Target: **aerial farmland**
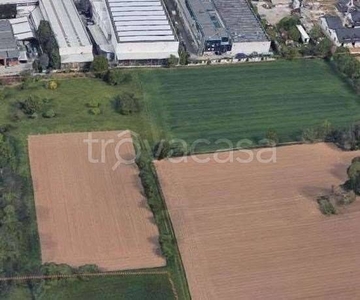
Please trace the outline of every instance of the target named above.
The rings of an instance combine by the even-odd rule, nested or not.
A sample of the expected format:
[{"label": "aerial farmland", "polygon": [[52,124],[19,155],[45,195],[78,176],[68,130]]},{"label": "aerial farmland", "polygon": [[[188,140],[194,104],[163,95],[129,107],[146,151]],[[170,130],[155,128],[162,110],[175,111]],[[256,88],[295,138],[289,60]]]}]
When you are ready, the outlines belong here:
[{"label": "aerial farmland", "polygon": [[[88,137],[88,133],[75,133],[71,134],[61,134],[30,136],[29,141],[29,152],[32,176],[34,184],[35,199],[43,264],[47,262],[64,263],[77,267],[86,264],[95,264],[103,271],[138,269],[165,266],[165,260],[161,255],[158,242],[158,230],[154,223],[152,213],[146,206],[136,164],[123,164],[113,171],[116,161],[115,142],[108,146],[103,154],[100,143],[91,150],[91,155],[99,160],[97,164],[89,160],[88,153],[88,144],[84,142]],[[98,132],[91,134],[94,139],[107,141],[116,139],[121,132]],[[133,145],[127,141],[118,150],[120,156],[130,159],[135,156]],[[122,132],[122,139],[131,139],[130,132]],[[99,161],[102,155],[107,158],[104,162]]]},{"label": "aerial farmland", "polygon": [[[78,77],[74,78],[60,77],[33,80],[20,86],[0,88],[0,149],[5,154],[0,157],[0,185],[4,216],[0,220],[12,226],[0,226],[0,237],[14,247],[3,251],[11,254],[10,261],[0,260],[3,267],[2,278],[9,281],[5,299],[14,299],[21,293],[24,299],[165,299],[261,299],[266,292],[269,299],[298,297],[309,298],[356,298],[358,271],[350,262],[359,260],[355,249],[358,244],[356,224],[360,209],[357,201],[343,214],[327,217],[320,213],[316,198],[346,180],[346,169],[357,152],[342,152],[327,144],[300,145],[275,148],[278,152],[276,164],[264,165],[254,161],[250,164],[229,163],[221,164],[171,163],[166,154],[158,162],[155,150],[162,140],[181,138],[189,145],[200,138],[208,140],[192,151],[202,158],[211,157],[213,151],[231,147],[223,143],[216,143],[219,137],[234,143],[247,138],[257,147],[270,129],[277,134],[279,143],[303,143],[303,130],[315,128],[325,122],[332,129],[348,128],[360,119],[359,98],[345,79],[323,60],[294,60],[232,66],[210,66],[169,69],[112,70],[128,80],[115,86],[96,78]],[[141,149],[136,165],[121,165],[113,170],[117,160],[114,154],[116,144],[108,144],[103,163],[89,163],[88,145],[84,142],[90,132],[99,140],[116,139],[116,133],[126,133],[125,139],[129,138],[130,129]],[[130,99],[137,99],[140,109],[125,115],[118,109],[122,95],[131,95]],[[30,287],[9,282],[18,276],[33,276]],[[121,153],[127,157],[134,157],[134,148],[130,143]],[[242,152],[226,151],[215,155],[240,157]],[[23,105],[35,104],[29,115]],[[56,89],[49,90],[49,82],[56,81]],[[93,157],[98,158],[103,156],[94,148]],[[61,279],[56,276],[68,276],[72,279]],[[261,148],[252,153],[259,153],[265,149]]]},{"label": "aerial farmland", "polygon": [[[203,161],[208,159],[208,163],[202,163],[190,156],[186,161],[160,161],[155,163],[161,185],[174,228],[187,276],[192,299],[356,299],[360,293],[359,281],[360,271],[358,266],[360,259],[358,248],[360,244],[360,207],[358,202],[345,213],[330,219],[322,215],[315,200],[319,196],[345,180],[347,167],[353,157],[360,154],[360,152],[343,152],[332,145],[323,143],[314,145],[299,145],[276,148],[276,162],[264,163],[257,160],[247,163],[240,163],[237,159],[245,159],[249,155],[243,152],[223,152],[214,158],[214,154],[199,155],[197,158]],[[271,149],[261,154],[263,160],[268,160],[273,153]],[[218,163],[232,157],[233,161]],[[255,153],[265,150],[260,148]]]},{"label": "aerial farmland", "polygon": [[281,61],[258,64],[249,64],[241,66],[225,66],[204,68],[198,67],[175,70],[156,70],[142,74],[143,84],[146,103],[149,107],[150,114],[155,134],[162,130],[161,134],[168,139],[175,138],[182,139],[191,144],[198,139],[205,139],[209,141],[209,145],[201,144],[196,148],[196,152],[210,151],[230,148],[227,144],[214,144],[216,140],[226,138],[234,144],[241,139],[250,139],[254,146],[265,137],[267,131],[271,129],[277,132],[280,142],[300,141],[303,130],[318,126],[327,120],[335,127],[346,126],[359,119],[360,103],[358,98],[349,86],[329,64],[321,60],[299,60],[297,61]]}]

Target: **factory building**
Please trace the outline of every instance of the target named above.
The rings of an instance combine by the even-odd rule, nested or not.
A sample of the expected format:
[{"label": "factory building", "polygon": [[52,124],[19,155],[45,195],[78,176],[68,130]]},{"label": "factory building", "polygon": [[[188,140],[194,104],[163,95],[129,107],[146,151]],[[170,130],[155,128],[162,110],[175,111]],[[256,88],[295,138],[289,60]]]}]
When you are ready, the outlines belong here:
[{"label": "factory building", "polygon": [[105,37],[111,44],[114,50],[116,60],[123,63],[130,62],[149,61],[160,62],[167,59],[172,55],[178,57],[179,44],[173,28],[169,20],[169,17],[165,8],[160,0],[143,0],[139,1],[135,0],[92,0],[93,17],[94,21],[101,29]]},{"label": "factory building", "polygon": [[18,64],[19,57],[20,53],[19,52],[17,43],[10,22],[7,20],[0,20],[0,66],[12,66]]},{"label": "factory building", "polygon": [[178,0],[181,15],[193,37],[196,41],[198,45],[199,53],[227,54],[233,56],[239,55],[266,54],[270,54],[270,41],[267,37],[258,19],[252,10],[247,0]]},{"label": "factory building", "polygon": [[215,8],[212,2],[201,0],[185,0],[184,3],[189,14],[186,14],[188,18],[188,22],[191,24],[192,30],[195,36],[195,40],[198,44],[199,52],[205,52],[224,53],[231,50],[230,37]]},{"label": "factory building", "polygon": [[38,26],[41,18],[49,22],[58,44],[62,67],[78,68],[93,61],[93,47],[89,37],[77,11],[73,0],[40,0],[39,5],[40,9],[33,14],[34,23]]}]

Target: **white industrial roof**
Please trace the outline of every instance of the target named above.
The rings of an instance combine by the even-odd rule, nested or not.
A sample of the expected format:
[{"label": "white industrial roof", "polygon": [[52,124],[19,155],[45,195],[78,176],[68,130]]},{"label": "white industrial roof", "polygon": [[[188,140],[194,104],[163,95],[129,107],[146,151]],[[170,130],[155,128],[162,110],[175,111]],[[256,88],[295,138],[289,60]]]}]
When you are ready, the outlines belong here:
[{"label": "white industrial roof", "polygon": [[118,42],[139,42],[144,41],[148,42],[167,41],[176,41],[173,29],[170,24],[164,8],[160,0],[106,0],[114,30],[117,34]]},{"label": "white industrial roof", "polygon": [[38,29],[38,28],[40,24],[41,20],[44,20],[44,18],[40,9],[40,7],[37,7],[31,12],[30,17],[31,18],[36,29]]},{"label": "white industrial roof", "polygon": [[96,44],[99,46],[102,51],[110,53],[114,53],[114,51],[113,46],[109,43],[101,29],[98,25],[88,25],[87,27],[89,30]]},{"label": "white industrial roof", "polygon": [[15,37],[19,40],[24,40],[34,38],[34,34],[31,28],[29,21],[27,17],[19,17],[21,18],[10,19],[9,22],[11,23],[12,27]]},{"label": "white industrial roof", "polygon": [[34,5],[39,1],[37,0],[0,0],[0,5],[5,4],[9,4],[26,5]]},{"label": "white industrial roof", "polygon": [[54,32],[58,43],[60,48],[73,47],[78,47],[91,45],[91,43],[84,27],[77,12],[74,2],[71,0],[41,0],[42,7],[42,14],[44,15],[45,19],[49,21]]}]

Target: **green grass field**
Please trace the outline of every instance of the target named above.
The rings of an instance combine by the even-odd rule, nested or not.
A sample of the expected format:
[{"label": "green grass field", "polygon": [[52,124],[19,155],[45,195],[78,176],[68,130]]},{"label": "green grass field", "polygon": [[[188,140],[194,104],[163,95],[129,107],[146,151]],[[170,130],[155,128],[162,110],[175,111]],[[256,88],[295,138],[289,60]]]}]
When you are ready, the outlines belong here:
[{"label": "green grass field", "polygon": [[326,120],[334,126],[344,126],[360,120],[360,106],[359,97],[354,93],[349,85],[334,72],[330,65],[321,60],[299,60],[291,62],[283,61],[230,66],[202,67],[154,70],[143,73],[141,77],[146,101],[155,132],[159,133],[162,128],[162,135],[168,138],[180,138],[189,143],[201,138],[210,140],[211,145],[203,145],[196,148],[199,152],[229,147],[223,143],[218,145],[214,144],[217,139],[230,139],[234,144],[241,139],[251,139],[255,144],[265,137],[267,131],[271,129],[276,131],[281,142],[295,141],[300,140],[302,131],[307,128],[318,126]]},{"label": "green grass field", "polygon": [[139,299],[154,300],[171,300],[175,299],[170,283],[168,279],[167,275],[144,275],[138,276],[133,275],[129,276],[118,276],[94,278],[77,282],[70,282],[60,286],[50,289],[39,297],[38,300],[70,300],[74,299],[79,300],[122,300]]}]

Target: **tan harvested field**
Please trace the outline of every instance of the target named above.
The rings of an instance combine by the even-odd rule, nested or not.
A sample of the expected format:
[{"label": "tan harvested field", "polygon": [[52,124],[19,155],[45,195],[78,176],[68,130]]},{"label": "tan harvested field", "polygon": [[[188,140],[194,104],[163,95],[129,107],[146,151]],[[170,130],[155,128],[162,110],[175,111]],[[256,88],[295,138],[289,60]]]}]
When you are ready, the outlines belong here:
[{"label": "tan harvested field", "polygon": [[[135,155],[131,139],[116,150],[116,144],[119,140],[124,141],[131,138],[130,132],[100,132],[92,133],[93,138],[106,141],[113,139],[114,143],[107,145],[104,163],[91,163],[88,158],[88,144],[83,141],[88,138],[88,133],[60,134],[29,136],[29,152],[32,176],[34,188],[37,219],[41,245],[42,261],[47,262],[64,263],[74,266],[78,266],[86,264],[97,264],[102,270],[119,270],[158,267],[166,265],[163,257],[159,255],[158,230],[154,222],[151,211],[147,208],[146,200],[142,194],[141,182],[138,176],[139,171],[135,164],[122,164],[113,171],[113,167],[117,161],[115,151],[127,160]],[[101,156],[101,145],[93,143],[91,157],[98,160]],[[116,136],[121,133],[121,137]]]},{"label": "tan harvested field", "polygon": [[[212,299],[216,300],[257,299],[360,299],[360,202],[355,202],[348,210],[336,216],[327,217],[320,214],[315,198],[329,190],[331,186],[341,183],[346,179],[346,169],[352,158],[360,153],[343,152],[328,144],[290,146],[277,148],[277,162],[268,164],[256,162],[242,164],[238,162],[220,164],[211,159],[210,163],[200,164],[190,160],[186,163],[156,162],[157,171],[174,227],[192,295],[194,300]],[[235,157],[249,157],[239,152],[232,152]],[[212,155],[201,155],[201,160]],[[222,153],[222,159],[230,154]]]}]

